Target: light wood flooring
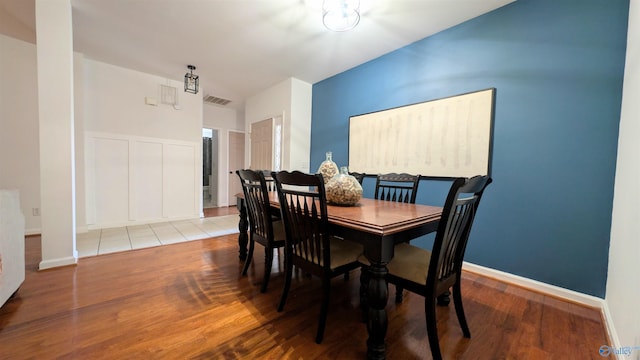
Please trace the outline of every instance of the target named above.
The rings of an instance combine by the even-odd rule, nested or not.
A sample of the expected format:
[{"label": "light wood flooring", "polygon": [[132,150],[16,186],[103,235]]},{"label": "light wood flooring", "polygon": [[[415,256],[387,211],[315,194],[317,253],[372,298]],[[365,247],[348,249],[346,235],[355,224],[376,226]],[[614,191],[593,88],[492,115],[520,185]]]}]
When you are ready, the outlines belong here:
[{"label": "light wood flooring", "polygon": [[[295,275],[285,312],[277,313],[276,308],[283,282],[282,259],[276,255],[268,291],[263,295],[259,290],[263,266],[263,248],[257,244],[253,264],[247,277],[240,276],[242,262],[238,259],[237,234],[220,237],[85,258],[81,258],[77,265],[37,272],[40,255],[40,237],[32,236],[26,238],[27,277],[16,296],[0,308],[0,359],[365,359],[367,333],[365,325],[359,321],[359,270],[353,271],[347,283],[340,277],[333,280],[331,305],[324,342],[319,345],[314,342],[319,310],[320,281],[300,274]],[[599,310],[567,302],[471,273],[464,272],[462,285],[463,299],[472,336],[470,340],[463,337],[452,306],[438,308],[438,327],[443,355],[448,359],[601,359],[597,349],[608,343]],[[393,303],[394,288],[390,286],[390,300],[388,304],[389,325],[387,339],[387,359],[431,359],[426,333],[423,298],[405,291],[405,300],[400,306]]]}]

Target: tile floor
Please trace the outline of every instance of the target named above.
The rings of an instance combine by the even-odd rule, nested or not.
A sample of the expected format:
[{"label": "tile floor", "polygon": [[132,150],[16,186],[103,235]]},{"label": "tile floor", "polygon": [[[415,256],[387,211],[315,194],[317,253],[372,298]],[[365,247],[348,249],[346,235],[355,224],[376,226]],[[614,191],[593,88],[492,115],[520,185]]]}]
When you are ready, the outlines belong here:
[{"label": "tile floor", "polygon": [[77,246],[79,257],[93,256],[110,253],[156,246],[226,235],[238,232],[238,215],[228,215],[189,220],[167,222],[94,230],[77,234]]}]

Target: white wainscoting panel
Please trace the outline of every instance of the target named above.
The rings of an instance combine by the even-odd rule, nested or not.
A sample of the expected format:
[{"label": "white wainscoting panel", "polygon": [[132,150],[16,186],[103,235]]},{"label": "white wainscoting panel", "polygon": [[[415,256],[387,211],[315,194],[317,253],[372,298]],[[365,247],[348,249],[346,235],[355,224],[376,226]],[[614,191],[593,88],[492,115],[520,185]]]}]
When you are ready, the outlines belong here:
[{"label": "white wainscoting panel", "polygon": [[198,199],[199,193],[192,191],[196,186],[196,182],[197,146],[189,145],[169,144],[165,144],[164,169],[164,173],[165,185],[164,189],[165,199],[165,215],[170,218],[179,217],[183,217],[198,213],[197,205],[199,204]]},{"label": "white wainscoting panel", "polygon": [[198,176],[201,159],[199,143],[165,139],[147,138],[117,134],[87,132],[86,156],[87,202],[87,221],[90,229],[122,226],[199,217],[199,196],[201,189]]},{"label": "white wainscoting panel", "polygon": [[118,223],[128,220],[129,207],[128,203],[129,199],[129,144],[127,140],[100,137],[94,139],[93,154],[93,160],[95,163],[95,174],[93,178],[95,182],[93,188],[95,192],[95,216],[96,220],[103,224]]},{"label": "white wainscoting panel", "polygon": [[134,144],[132,168],[132,185],[133,191],[132,195],[131,208],[132,220],[151,220],[158,219],[163,217],[163,146],[162,142],[139,141],[135,141]]}]

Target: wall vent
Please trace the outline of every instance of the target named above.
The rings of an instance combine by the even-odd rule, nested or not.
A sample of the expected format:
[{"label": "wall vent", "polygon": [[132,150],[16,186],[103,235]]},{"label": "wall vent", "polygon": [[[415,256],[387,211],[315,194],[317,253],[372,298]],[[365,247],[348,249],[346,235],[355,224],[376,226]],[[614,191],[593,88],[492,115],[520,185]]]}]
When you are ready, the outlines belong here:
[{"label": "wall vent", "polygon": [[210,103],[213,104],[225,106],[231,102],[231,100],[221,98],[209,95],[206,95],[204,98],[204,102]]}]

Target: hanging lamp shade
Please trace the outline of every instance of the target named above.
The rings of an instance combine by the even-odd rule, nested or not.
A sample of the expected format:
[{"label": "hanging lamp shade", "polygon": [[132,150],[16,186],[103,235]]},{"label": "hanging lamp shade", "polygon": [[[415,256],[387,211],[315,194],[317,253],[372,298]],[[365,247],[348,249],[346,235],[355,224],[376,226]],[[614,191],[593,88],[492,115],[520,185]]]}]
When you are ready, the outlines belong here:
[{"label": "hanging lamp shade", "polygon": [[330,30],[339,32],[351,30],[360,22],[360,0],[323,0],[323,23],[326,28]]},{"label": "hanging lamp shade", "polygon": [[188,69],[191,71],[185,74],[184,81],[184,91],[190,93],[197,94],[199,89],[199,76],[192,73],[194,69],[195,71],[196,67],[192,65],[188,65]]}]

